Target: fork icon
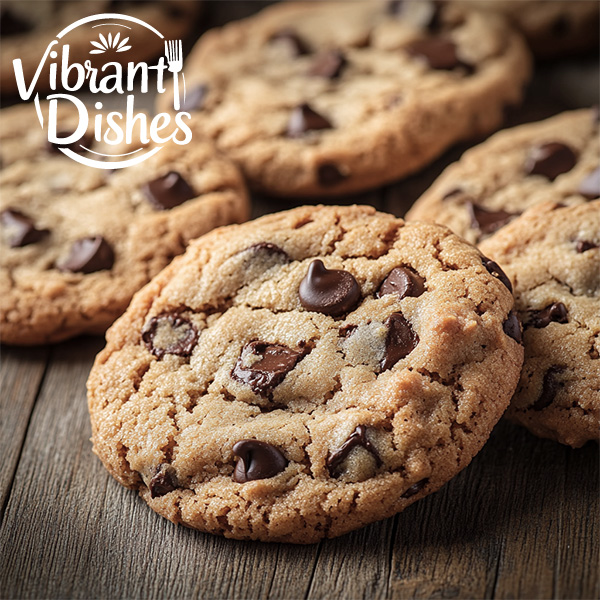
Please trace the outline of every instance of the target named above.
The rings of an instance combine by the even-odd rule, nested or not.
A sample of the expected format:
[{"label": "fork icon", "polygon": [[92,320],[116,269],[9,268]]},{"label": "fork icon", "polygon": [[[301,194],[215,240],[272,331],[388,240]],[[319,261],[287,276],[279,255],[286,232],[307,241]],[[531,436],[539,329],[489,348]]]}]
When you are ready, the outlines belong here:
[{"label": "fork icon", "polygon": [[175,40],[169,41],[165,40],[165,54],[168,64],[168,70],[173,73],[174,93],[174,108],[177,112],[180,108],[179,87],[178,74],[182,69],[183,64],[182,49],[182,44],[181,40]]}]

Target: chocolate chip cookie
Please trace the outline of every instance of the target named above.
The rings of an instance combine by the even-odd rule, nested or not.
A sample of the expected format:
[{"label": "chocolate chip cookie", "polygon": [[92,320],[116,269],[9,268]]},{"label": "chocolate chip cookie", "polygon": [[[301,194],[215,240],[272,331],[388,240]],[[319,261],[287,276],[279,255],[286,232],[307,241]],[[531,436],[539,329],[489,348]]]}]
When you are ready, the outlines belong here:
[{"label": "chocolate chip cookie", "polygon": [[[245,220],[248,215],[248,199],[240,173],[229,160],[218,154],[211,143],[195,138],[186,146],[166,145],[156,154],[140,164],[113,172],[82,165],[68,158],[48,141],[38,122],[32,105],[21,105],[0,112],[0,270],[0,332],[3,343],[12,344],[37,344],[57,341],[82,333],[101,333],[124,311],[134,293],[170,262],[174,256],[183,252],[187,242],[217,226]],[[70,133],[75,129],[76,116],[68,109],[59,115],[59,129]],[[91,133],[84,135],[85,143],[72,146],[77,152],[100,151],[103,145],[94,140]]]},{"label": "chocolate chip cookie", "polygon": [[394,514],[438,488],[470,462],[505,409],[517,383],[522,360],[521,332],[507,278],[498,266],[445,228],[428,224],[411,224],[368,207],[310,207],[267,216],[247,224],[218,229],[191,243],[185,255],[178,258],[135,296],[128,310],[107,333],[107,345],[97,358],[87,384],[95,451],[118,482],[137,491],[152,508],[174,522],[233,538],[305,543],[336,536]]},{"label": "chocolate chip cookie", "polygon": [[[415,2],[347,2],[341,10],[339,2],[281,3],[249,18],[209,32],[201,38],[185,63],[187,90],[183,107],[192,113],[194,125],[216,141],[218,147],[240,164],[251,185],[267,193],[282,196],[329,196],[378,186],[420,169],[457,141],[491,131],[500,126],[504,106],[518,102],[530,72],[530,58],[522,38],[495,15],[471,11],[458,6],[419,0]],[[161,111],[174,106],[170,90],[158,98]]]},{"label": "chocolate chip cookie", "polygon": [[539,436],[554,439],[574,447],[582,446],[587,441],[600,439],[600,199],[588,203],[567,207],[554,203],[533,207],[518,219],[481,244],[482,251],[499,263],[514,283],[515,305],[524,327],[525,362],[517,391],[507,414]]},{"label": "chocolate chip cookie", "polygon": [[[201,4],[194,0],[88,0],[84,2],[71,0],[3,0],[0,10],[1,47],[0,58],[0,87],[2,95],[17,94],[17,86],[13,64],[13,59],[21,59],[27,87],[32,80],[48,46],[64,28],[89,15],[108,13],[126,14],[141,20],[158,30],[167,39],[180,39],[190,31]],[[93,29],[94,23],[75,28],[61,40],[69,45],[69,61],[83,63],[87,61],[96,66],[103,66],[107,55],[90,53],[99,49],[91,44],[93,40],[102,46],[101,32],[107,40],[109,35],[118,35],[121,42],[127,40],[126,45],[121,44],[119,49],[110,45],[106,50],[110,55],[110,61],[124,63],[146,61],[162,54],[165,41],[148,29],[135,23],[130,23],[127,30],[118,25]],[[35,88],[37,92],[50,90],[49,76],[51,60],[46,60]]]},{"label": "chocolate chip cookie", "polygon": [[464,6],[504,14],[525,36],[528,43],[536,56],[542,58],[554,58],[566,55],[588,51],[598,50],[600,5],[597,1],[581,0],[554,0],[550,2],[543,0],[459,0]]},{"label": "chocolate chip cookie", "polygon": [[563,113],[540,122],[520,126],[497,133],[484,143],[467,151],[459,161],[449,166],[407,213],[407,219],[434,221],[448,226],[456,233],[473,243],[478,243],[515,219],[529,207],[548,201],[552,201],[568,205],[584,203],[600,197],[600,142],[597,110],[585,109]]}]

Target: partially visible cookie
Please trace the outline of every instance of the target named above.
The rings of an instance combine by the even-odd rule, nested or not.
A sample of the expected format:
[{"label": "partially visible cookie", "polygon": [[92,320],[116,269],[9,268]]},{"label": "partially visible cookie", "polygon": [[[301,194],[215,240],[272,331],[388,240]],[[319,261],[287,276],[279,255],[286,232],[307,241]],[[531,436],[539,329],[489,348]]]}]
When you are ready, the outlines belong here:
[{"label": "partially visible cookie", "polygon": [[[187,242],[217,226],[245,220],[248,215],[248,199],[242,179],[236,167],[216,151],[211,143],[195,138],[186,146],[168,145],[141,164],[112,172],[82,165],[66,157],[50,144],[36,119],[33,105],[4,109],[0,114],[0,246],[0,335],[3,342],[10,344],[37,344],[61,340],[82,333],[101,333],[123,312],[135,292],[185,249]],[[72,130],[74,116],[67,110],[58,122],[61,129]],[[100,150],[102,146],[90,136],[85,143],[94,150]]]},{"label": "partially visible cookie", "polygon": [[88,382],[94,449],[110,472],[121,484],[137,490],[152,508],[174,522],[233,538],[302,543],[336,536],[395,513],[436,490],[470,462],[505,409],[518,381],[523,352],[509,284],[499,268],[447,229],[430,224],[411,224],[368,207],[308,207],[271,215],[243,225],[221,228],[191,243],[187,251],[136,295],[126,314],[107,332],[107,347],[98,355]]},{"label": "partially visible cookie", "polygon": [[[162,0],[158,1],[132,0],[39,0],[3,0],[0,10],[0,21],[2,48],[0,55],[0,91],[4,95],[17,93],[17,86],[13,65],[13,59],[21,59],[26,83],[29,87],[48,45],[64,28],[89,15],[107,13],[125,14],[141,20],[158,30],[167,39],[180,39],[190,31],[201,4],[195,0]],[[107,60],[125,63],[145,61],[162,54],[165,41],[148,29],[132,22],[126,31],[118,25],[95,30],[92,23],[77,28],[61,39],[69,45],[69,61],[83,64],[86,60],[97,66]],[[115,52],[115,48],[107,49],[110,54],[90,54],[90,50],[97,50],[90,41],[100,42],[99,33],[107,37],[118,33],[121,41],[128,39],[126,51]],[[52,61],[48,59],[35,86],[36,91],[50,90],[49,69]]]},{"label": "partially visible cookie", "polygon": [[448,226],[456,233],[473,243],[478,243],[515,219],[529,207],[549,201],[570,205],[588,202],[600,196],[600,139],[597,110],[584,109],[564,113],[540,122],[523,125],[499,132],[483,143],[467,151],[459,161],[449,166],[407,213],[407,219],[434,221]]},{"label": "partially visible cookie", "polygon": [[483,252],[501,265],[514,284],[515,304],[524,328],[525,361],[520,382],[507,414],[539,436],[550,438],[575,447],[583,445],[587,440],[600,440],[600,199],[589,203],[566,207],[552,203],[531,208],[518,219],[479,245]]},{"label": "partially visible cookie", "polygon": [[[522,88],[530,73],[530,57],[521,36],[507,27],[502,17],[433,2],[397,2],[355,1],[341,5],[337,2],[285,2],[268,8],[253,17],[205,33],[185,62],[187,93],[182,108],[192,112],[194,125],[216,141],[218,147],[239,163],[251,186],[277,196],[330,196],[375,187],[418,170],[459,140],[490,132],[501,124],[505,106],[519,102]],[[173,106],[171,88],[157,100],[161,111]]]},{"label": "partially visible cookie", "polygon": [[542,58],[553,58],[588,51],[598,50],[600,23],[600,3],[593,0],[457,0],[468,7],[504,14],[525,36],[528,43],[536,56]]}]

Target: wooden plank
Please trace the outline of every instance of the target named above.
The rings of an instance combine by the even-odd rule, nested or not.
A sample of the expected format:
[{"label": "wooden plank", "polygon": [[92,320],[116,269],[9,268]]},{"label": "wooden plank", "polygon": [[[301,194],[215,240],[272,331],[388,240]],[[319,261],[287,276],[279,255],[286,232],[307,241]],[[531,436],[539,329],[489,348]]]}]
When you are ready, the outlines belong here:
[{"label": "wooden plank", "polygon": [[0,428],[2,432],[0,439],[0,455],[3,459],[0,463],[0,510],[3,515],[30,419],[39,387],[45,371],[49,354],[48,347],[30,348],[15,348],[3,347],[0,369]]},{"label": "wooden plank", "polygon": [[600,561],[598,540],[600,536],[600,522],[599,500],[600,496],[598,448],[594,443],[575,450],[547,440],[539,440],[523,431],[514,448],[513,476],[509,480],[511,506],[504,539],[503,554],[494,591],[494,598],[598,598],[600,574]]}]

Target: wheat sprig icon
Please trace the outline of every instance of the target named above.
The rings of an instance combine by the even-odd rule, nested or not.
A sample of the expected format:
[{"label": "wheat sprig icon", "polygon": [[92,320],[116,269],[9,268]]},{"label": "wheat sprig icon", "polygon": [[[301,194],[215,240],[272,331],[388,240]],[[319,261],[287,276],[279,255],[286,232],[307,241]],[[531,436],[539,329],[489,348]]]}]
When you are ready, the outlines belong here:
[{"label": "wheat sprig icon", "polygon": [[95,41],[91,41],[91,44],[97,49],[90,50],[89,54],[98,54],[103,53],[110,49],[114,49],[117,52],[123,52],[132,48],[127,44],[129,37],[120,40],[120,33],[116,33],[114,37],[110,32],[107,37],[100,33],[99,36],[99,42]]}]

